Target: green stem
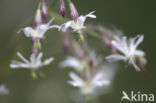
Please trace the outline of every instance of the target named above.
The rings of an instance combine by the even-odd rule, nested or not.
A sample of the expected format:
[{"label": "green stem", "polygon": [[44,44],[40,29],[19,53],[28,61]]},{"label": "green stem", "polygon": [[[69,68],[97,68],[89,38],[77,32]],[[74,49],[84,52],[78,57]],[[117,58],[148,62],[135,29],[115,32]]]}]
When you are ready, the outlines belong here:
[{"label": "green stem", "polygon": [[87,95],[85,95],[85,103],[89,103],[90,99],[91,98]]}]

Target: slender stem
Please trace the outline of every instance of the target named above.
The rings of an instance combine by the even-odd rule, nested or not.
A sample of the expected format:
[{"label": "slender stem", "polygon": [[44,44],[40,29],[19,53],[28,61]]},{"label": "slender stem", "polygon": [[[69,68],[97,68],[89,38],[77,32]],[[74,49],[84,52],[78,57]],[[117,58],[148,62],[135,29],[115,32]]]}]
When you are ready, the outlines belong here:
[{"label": "slender stem", "polygon": [[85,95],[85,103],[89,103],[90,99],[89,95]]},{"label": "slender stem", "polygon": [[34,53],[36,57],[37,54],[37,49],[35,47],[35,40],[36,39],[32,38],[32,50],[31,51],[33,55]]}]

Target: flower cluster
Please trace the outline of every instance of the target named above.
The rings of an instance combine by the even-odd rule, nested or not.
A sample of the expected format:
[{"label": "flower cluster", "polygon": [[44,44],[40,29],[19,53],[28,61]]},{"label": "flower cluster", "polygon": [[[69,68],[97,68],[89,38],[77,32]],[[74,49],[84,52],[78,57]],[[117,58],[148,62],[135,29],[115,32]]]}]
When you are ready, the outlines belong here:
[{"label": "flower cluster", "polygon": [[109,78],[105,78],[105,74],[106,75],[103,70],[108,69],[103,66],[101,67],[102,59],[101,58],[96,56],[94,52],[90,52],[90,55],[82,57],[82,58],[75,57],[71,57],[71,56],[66,58],[60,65],[62,68],[69,67],[73,68],[76,71],[74,72],[70,72],[69,75],[72,80],[67,82],[69,83],[69,84],[75,87],[78,87],[83,95],[92,95],[98,89],[104,86],[108,86],[110,83],[111,82]]},{"label": "flower cluster", "polygon": [[21,53],[17,52],[17,54],[20,58],[21,60],[22,58],[23,62],[15,61],[14,59],[10,65],[11,68],[27,68],[32,70],[32,74],[33,78],[36,78],[37,77],[36,73],[34,77],[34,75],[35,71],[39,69],[40,67],[45,66],[51,63],[54,59],[53,57],[49,58],[44,61],[41,60],[43,55],[43,53],[41,52],[39,52],[41,48],[41,40],[45,38],[45,34],[48,30],[56,28],[56,29],[60,30],[60,26],[58,25],[51,25],[51,24],[54,19],[55,18],[50,19],[50,21],[46,24],[42,24],[42,16],[45,19],[47,19],[48,16],[47,11],[47,7],[45,2],[47,1],[43,0],[42,3],[42,7],[40,6],[41,4],[39,4],[39,6],[36,12],[36,14],[34,22],[34,27],[28,27],[30,26],[23,28],[18,32],[23,31],[26,37],[31,39],[32,40],[32,44],[33,44],[30,57],[30,61],[24,58]]},{"label": "flower cluster", "polygon": [[103,36],[103,40],[106,46],[109,50],[110,52],[111,50],[112,55],[106,57],[106,60],[110,62],[121,61],[127,62],[129,64],[134,66],[132,67],[134,67],[136,71],[140,72],[141,71],[145,71],[145,68],[147,61],[145,57],[145,52],[141,50],[139,50],[137,49],[140,43],[142,43],[144,38],[144,35],[138,35],[135,37],[127,39],[127,37],[123,35],[120,31],[117,31],[113,32],[108,30],[101,27],[100,26],[98,30]]},{"label": "flower cluster", "polygon": [[36,39],[43,39],[46,32],[51,29],[55,28],[59,30],[60,30],[60,26],[56,25],[50,25],[54,19],[53,17],[47,24],[41,24],[37,26],[33,29],[32,27],[25,27],[23,30],[26,37],[28,37]]},{"label": "flower cluster", "polygon": [[[71,13],[72,20],[67,21],[59,25],[51,25],[54,20],[54,17],[51,18],[47,24],[42,23],[42,19],[48,20],[48,9],[46,4],[46,0],[41,0],[38,6],[36,13],[33,27],[28,26],[21,29],[19,32],[23,32],[26,37],[32,40],[32,47],[30,56],[30,60],[26,59],[21,53],[17,52],[17,55],[23,62],[13,60],[10,65],[11,68],[22,68],[31,69],[33,78],[37,78],[36,71],[40,68],[44,66],[49,65],[54,59],[53,57],[47,58],[49,59],[42,60],[43,54],[41,51],[41,40],[45,40],[45,35],[48,30],[56,29],[60,32],[64,34],[63,45],[64,50],[68,53],[71,52],[75,56],[68,56],[65,60],[60,63],[61,68],[74,68],[69,74],[70,79],[67,83],[75,87],[79,88],[80,93],[84,96],[90,96],[96,93],[98,89],[105,87],[111,84],[114,74],[115,70],[111,71],[113,66],[108,66],[108,61],[123,61],[132,65],[133,65],[137,72],[143,71],[147,62],[145,57],[145,52],[141,50],[137,49],[140,43],[143,42],[144,35],[139,35],[133,38],[129,38],[129,39],[120,32],[113,32],[106,29],[102,27],[90,26],[92,31],[87,33],[89,34],[94,33],[94,37],[99,37],[100,33],[100,39],[103,39],[104,43],[108,49],[111,54],[110,56],[106,56],[105,59],[101,56],[97,56],[95,52],[90,49],[86,39],[84,37],[87,32],[82,30],[90,27],[85,25],[85,23],[87,18],[91,18],[96,19],[95,10],[85,15],[79,15],[79,14],[74,4],[69,0],[68,1]],[[66,8],[64,0],[60,0],[60,13],[64,19],[66,15]],[[79,41],[72,35],[69,34],[78,34]],[[0,89],[5,90],[5,94],[7,92],[3,85]],[[110,64],[114,66],[114,63]],[[123,35],[116,35],[121,34]]]},{"label": "flower cluster", "polygon": [[13,61],[12,60],[12,64],[9,66],[12,68],[21,68],[34,69],[38,69],[42,66],[50,64],[54,59],[53,57],[52,59],[52,57],[43,61],[41,60],[43,55],[43,53],[39,53],[36,58],[35,55],[36,54],[31,54],[30,59],[30,61],[29,61],[23,57],[21,53],[17,52],[17,55],[21,58],[19,59],[23,60],[23,62]]},{"label": "flower cluster", "polygon": [[136,70],[137,71],[141,71],[141,69],[137,66],[135,62],[136,62],[136,58],[138,58],[140,60],[139,58],[144,58],[145,54],[144,51],[140,50],[137,50],[138,45],[143,41],[144,36],[143,35],[139,35],[134,38],[130,38],[128,41],[126,38],[127,37],[122,37],[121,42],[118,42],[113,40],[112,43],[113,47],[117,49],[118,51],[122,53],[123,54],[113,54],[107,57],[106,58],[106,59],[111,60],[119,60],[128,61],[128,63],[132,64]]},{"label": "flower cluster", "polygon": [[86,18],[89,18],[87,17],[92,18],[96,18],[96,16],[92,14],[96,11],[93,11],[88,14],[84,16],[83,15],[78,17],[76,21],[74,20],[69,21],[66,23],[64,23],[61,27],[63,32],[67,31],[67,30],[69,27],[73,29],[73,32],[77,32],[78,34],[82,34],[82,29],[86,28],[85,27],[84,24],[86,20]]}]

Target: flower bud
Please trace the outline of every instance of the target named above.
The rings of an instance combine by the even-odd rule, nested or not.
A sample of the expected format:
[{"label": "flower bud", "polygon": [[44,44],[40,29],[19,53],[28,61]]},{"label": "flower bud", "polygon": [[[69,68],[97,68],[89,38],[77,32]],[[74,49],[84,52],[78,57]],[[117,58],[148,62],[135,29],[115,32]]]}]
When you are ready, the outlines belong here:
[{"label": "flower bud", "polygon": [[103,39],[104,43],[109,50],[114,53],[115,53],[117,52],[116,48],[114,48],[111,42],[112,42],[113,38],[112,39],[111,34],[110,36],[107,32],[103,31],[101,32],[103,35]]},{"label": "flower bud", "polygon": [[67,37],[66,36],[63,40],[63,48],[66,53],[68,53],[70,49],[70,43]]},{"label": "flower bud", "polygon": [[38,8],[36,14],[34,22],[34,27],[36,27],[40,25],[41,25],[42,21],[41,15],[41,11],[40,8]]},{"label": "flower bud", "polygon": [[77,20],[79,16],[79,15],[73,3],[71,1],[70,3],[71,15],[73,19],[73,20],[77,21]]},{"label": "flower bud", "polygon": [[142,57],[139,57],[139,62],[141,69],[142,67],[144,72],[146,70],[146,66],[147,62],[146,58]]},{"label": "flower bud", "polygon": [[93,59],[91,55],[89,55],[89,64],[91,68],[94,68],[94,63]]},{"label": "flower bud", "polygon": [[46,20],[48,17],[48,13],[47,6],[45,0],[43,0],[41,8],[41,13],[42,17]]},{"label": "flower bud", "polygon": [[60,0],[60,12],[63,18],[64,16],[65,18],[66,13],[66,9],[65,5],[64,0]]}]

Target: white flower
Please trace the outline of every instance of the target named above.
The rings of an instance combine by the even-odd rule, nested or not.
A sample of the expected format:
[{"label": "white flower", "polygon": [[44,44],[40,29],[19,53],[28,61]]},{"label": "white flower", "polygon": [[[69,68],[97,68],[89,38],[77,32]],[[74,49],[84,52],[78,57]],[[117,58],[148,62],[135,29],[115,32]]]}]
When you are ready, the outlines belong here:
[{"label": "white flower", "polygon": [[0,85],[0,95],[5,95],[9,94],[9,90],[4,86],[6,85]]},{"label": "white flower", "polygon": [[80,72],[82,72],[84,69],[86,64],[85,63],[83,60],[80,60],[75,57],[70,56],[68,57],[62,62],[61,63],[60,65],[62,68],[71,67]]},{"label": "white flower", "polygon": [[85,28],[84,24],[86,20],[87,17],[94,18],[96,18],[96,16],[92,14],[96,11],[93,11],[88,14],[84,16],[82,15],[78,17],[77,21],[72,20],[65,23],[61,26],[61,30],[64,32],[66,32],[69,27],[73,29],[73,32],[79,32],[77,33],[81,34],[81,29]]},{"label": "white flower", "polygon": [[12,63],[10,65],[11,68],[24,68],[37,69],[42,66],[44,66],[49,64],[55,59],[53,58],[52,57],[43,61],[41,60],[43,55],[43,53],[39,53],[37,57],[35,57],[35,54],[31,54],[30,59],[30,61],[29,61],[22,56],[18,51],[17,54],[20,58],[20,59],[24,61],[22,62],[16,61],[12,61]]},{"label": "white flower", "polygon": [[105,80],[104,77],[103,72],[99,72],[97,73],[87,81],[84,80],[77,75],[73,72],[69,72],[71,73],[69,74],[71,79],[72,79],[72,81],[68,81],[68,83],[75,87],[81,88],[80,89],[82,94],[90,94],[94,93],[96,89],[100,87],[109,85],[110,83],[110,81],[109,80]]},{"label": "white flower", "polygon": [[96,67],[97,66],[101,63],[102,59],[101,57],[97,57],[94,51],[93,50],[90,54],[88,59],[86,58],[82,59],[78,59],[78,58],[72,56],[68,56],[64,61],[60,63],[60,67],[62,68],[71,67],[77,71],[79,72],[83,72],[83,69],[84,71],[86,64],[87,66],[89,62],[90,66]]},{"label": "white flower", "polygon": [[56,25],[50,25],[54,19],[53,17],[47,24],[42,24],[38,26],[34,29],[31,27],[26,27],[21,30],[23,30],[26,37],[27,37],[40,38],[38,39],[44,38],[44,35],[47,30],[51,29],[56,28],[60,30],[60,26]]},{"label": "white flower", "polygon": [[130,38],[128,42],[126,39],[126,37],[122,37],[122,39],[121,43],[115,42],[117,41],[112,41],[112,45],[122,53],[124,55],[118,54],[114,54],[107,57],[106,58],[106,59],[111,60],[120,60],[127,61],[134,66],[137,71],[140,71],[140,68],[136,65],[135,60],[136,62],[136,57],[142,57],[146,54],[141,50],[137,50],[138,45],[143,41],[144,37],[143,35],[139,35],[134,38]]},{"label": "white flower", "polygon": [[102,57],[95,55],[97,54],[93,51],[91,51],[89,57],[89,62],[90,66],[96,67],[97,66],[101,63],[102,63]]}]

